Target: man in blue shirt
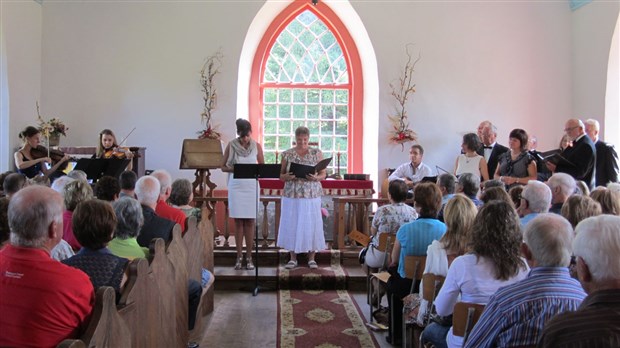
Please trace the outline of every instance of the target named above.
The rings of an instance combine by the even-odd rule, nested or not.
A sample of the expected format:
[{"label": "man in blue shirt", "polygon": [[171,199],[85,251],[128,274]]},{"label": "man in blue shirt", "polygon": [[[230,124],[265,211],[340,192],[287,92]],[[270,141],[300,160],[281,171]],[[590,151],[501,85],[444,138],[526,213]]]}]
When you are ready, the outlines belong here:
[{"label": "man in blue shirt", "polygon": [[547,213],[549,210],[551,203],[552,196],[551,189],[545,184],[538,181],[530,180],[521,193],[521,202],[519,206],[519,215],[522,216],[521,221],[522,228],[526,226],[528,222],[535,218],[538,214]]},{"label": "man in blue shirt", "polygon": [[492,296],[480,319],[473,328],[465,347],[482,347],[535,346],[541,337],[545,323],[559,313],[576,310],[586,295],[579,282],[570,277],[568,269],[572,252],[573,229],[569,222],[557,214],[547,213],[539,215],[527,224],[524,234],[525,241],[522,247],[522,253],[526,258],[531,269],[527,278],[519,282],[500,289]]}]

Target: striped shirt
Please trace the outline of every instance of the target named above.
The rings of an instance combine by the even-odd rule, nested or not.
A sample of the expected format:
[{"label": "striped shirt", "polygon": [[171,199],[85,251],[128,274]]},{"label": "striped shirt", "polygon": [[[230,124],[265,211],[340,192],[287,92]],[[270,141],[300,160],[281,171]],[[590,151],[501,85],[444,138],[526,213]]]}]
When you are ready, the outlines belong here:
[{"label": "striped shirt", "polygon": [[473,329],[464,347],[509,347],[532,346],[536,344],[541,336],[545,323],[559,313],[576,310],[586,295],[578,281],[570,277],[567,267],[538,267],[531,270],[527,278],[521,281],[500,289],[492,296],[481,317]]},{"label": "striped shirt", "polygon": [[620,288],[597,291],[588,295],[576,311],[559,315],[549,322],[544,331],[538,347],[570,347],[579,348],[620,347]]}]

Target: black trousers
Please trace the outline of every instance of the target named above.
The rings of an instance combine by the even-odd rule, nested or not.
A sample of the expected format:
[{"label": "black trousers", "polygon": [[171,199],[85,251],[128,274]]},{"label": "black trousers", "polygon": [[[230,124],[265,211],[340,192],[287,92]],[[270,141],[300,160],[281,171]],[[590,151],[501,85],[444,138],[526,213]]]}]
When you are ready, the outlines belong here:
[{"label": "black trousers", "polygon": [[202,288],[200,283],[192,279],[188,280],[188,329],[191,331],[194,327],[196,319],[196,315],[200,301],[200,299],[202,292]]}]

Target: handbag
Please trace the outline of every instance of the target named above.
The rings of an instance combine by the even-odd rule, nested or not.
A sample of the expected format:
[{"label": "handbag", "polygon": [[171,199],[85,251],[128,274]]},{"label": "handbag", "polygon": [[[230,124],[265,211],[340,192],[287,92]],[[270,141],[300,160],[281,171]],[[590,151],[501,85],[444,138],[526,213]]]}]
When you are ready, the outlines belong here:
[{"label": "handbag", "polygon": [[360,264],[364,264],[365,262],[365,258],[366,254],[368,251],[368,246],[362,249],[359,254],[359,260]]}]

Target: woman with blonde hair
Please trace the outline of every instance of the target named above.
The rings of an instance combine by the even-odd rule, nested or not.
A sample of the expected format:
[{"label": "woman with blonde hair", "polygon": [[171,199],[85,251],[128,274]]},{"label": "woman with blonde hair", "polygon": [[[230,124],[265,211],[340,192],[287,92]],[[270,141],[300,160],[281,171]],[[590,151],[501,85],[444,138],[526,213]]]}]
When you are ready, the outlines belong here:
[{"label": "woman with blonde hair", "polygon": [[600,204],[596,201],[588,196],[582,195],[571,195],[562,206],[561,211],[561,215],[569,221],[574,229],[578,223],[587,218],[592,216],[596,216],[602,214],[602,209]]}]

